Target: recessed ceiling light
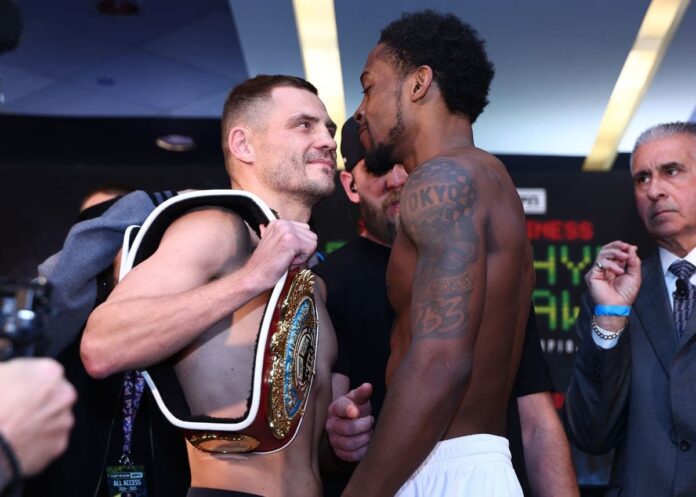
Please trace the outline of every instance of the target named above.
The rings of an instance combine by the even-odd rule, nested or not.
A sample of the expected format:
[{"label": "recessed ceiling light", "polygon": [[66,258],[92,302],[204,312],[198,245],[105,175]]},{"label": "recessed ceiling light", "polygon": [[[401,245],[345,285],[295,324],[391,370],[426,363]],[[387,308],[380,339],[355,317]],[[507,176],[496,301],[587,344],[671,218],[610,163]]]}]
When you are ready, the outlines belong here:
[{"label": "recessed ceiling light", "polygon": [[158,137],[155,144],[164,150],[176,152],[185,152],[193,150],[196,148],[195,140],[191,137],[186,135],[172,134]]}]

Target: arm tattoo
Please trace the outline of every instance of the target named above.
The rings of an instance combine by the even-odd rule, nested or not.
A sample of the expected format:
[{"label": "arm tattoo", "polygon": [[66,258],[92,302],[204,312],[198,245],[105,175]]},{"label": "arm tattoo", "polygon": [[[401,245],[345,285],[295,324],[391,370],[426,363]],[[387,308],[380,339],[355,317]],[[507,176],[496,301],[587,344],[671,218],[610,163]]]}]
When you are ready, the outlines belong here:
[{"label": "arm tattoo", "polygon": [[428,338],[453,338],[463,335],[467,329],[469,304],[475,287],[474,266],[479,258],[479,238],[473,218],[477,205],[478,195],[475,183],[469,171],[461,165],[450,160],[442,159],[424,164],[413,172],[404,191],[405,200],[402,204],[401,222],[404,230],[414,242],[418,252],[418,260],[412,295],[413,340]]}]

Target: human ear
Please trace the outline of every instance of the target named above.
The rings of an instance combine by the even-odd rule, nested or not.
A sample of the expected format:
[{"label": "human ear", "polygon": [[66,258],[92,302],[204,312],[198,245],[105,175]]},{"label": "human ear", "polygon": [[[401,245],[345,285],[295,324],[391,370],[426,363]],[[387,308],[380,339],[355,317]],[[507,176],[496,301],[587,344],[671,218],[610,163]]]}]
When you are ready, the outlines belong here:
[{"label": "human ear", "polygon": [[411,101],[417,101],[424,97],[427,93],[433,81],[433,71],[431,67],[426,65],[423,65],[418,68],[413,75],[413,83],[411,95]]},{"label": "human ear", "polygon": [[351,172],[345,171],[341,171],[339,175],[340,180],[344,190],[349,200],[353,203],[359,203],[360,197],[355,186],[355,181],[353,176]]},{"label": "human ear", "polygon": [[232,155],[239,160],[246,163],[252,163],[255,159],[255,149],[250,139],[251,132],[248,128],[242,127],[234,127],[228,135],[227,142],[229,149]]}]

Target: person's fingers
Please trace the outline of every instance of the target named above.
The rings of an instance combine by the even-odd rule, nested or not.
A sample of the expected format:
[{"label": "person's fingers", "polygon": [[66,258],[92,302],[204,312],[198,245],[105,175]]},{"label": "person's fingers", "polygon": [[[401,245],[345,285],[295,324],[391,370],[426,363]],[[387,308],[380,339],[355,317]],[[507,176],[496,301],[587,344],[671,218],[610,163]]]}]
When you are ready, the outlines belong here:
[{"label": "person's fingers", "polygon": [[353,400],[346,395],[344,395],[333,401],[329,407],[329,414],[341,418],[347,418],[352,419],[359,416],[359,409]]},{"label": "person's fingers", "polygon": [[368,432],[372,429],[374,422],[374,418],[371,416],[354,419],[350,419],[335,417],[328,417],[326,424],[326,431],[331,435],[353,436]]},{"label": "person's fingers", "polygon": [[332,435],[330,438],[331,446],[335,449],[342,450],[348,452],[355,451],[367,446],[369,444],[371,437],[371,433],[369,432],[354,436]]},{"label": "person's fingers", "polygon": [[370,399],[372,394],[373,389],[371,383],[363,383],[358,387],[347,394],[357,404],[363,404],[367,403]]},{"label": "person's fingers", "polygon": [[633,246],[631,252],[631,256],[628,260],[626,269],[629,274],[633,275],[640,275],[641,267],[641,261],[637,254],[637,247]]},{"label": "person's fingers", "polygon": [[334,449],[335,454],[341,459],[348,462],[357,462],[361,460],[364,456],[367,450],[367,447],[363,447],[363,448],[356,451],[343,451],[339,449],[338,450]]}]

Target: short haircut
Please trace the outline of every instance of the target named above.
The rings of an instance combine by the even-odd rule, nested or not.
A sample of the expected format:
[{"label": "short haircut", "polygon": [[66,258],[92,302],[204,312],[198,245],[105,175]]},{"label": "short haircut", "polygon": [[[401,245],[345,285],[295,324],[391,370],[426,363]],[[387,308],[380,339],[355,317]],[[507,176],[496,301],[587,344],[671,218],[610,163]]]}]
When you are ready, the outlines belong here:
[{"label": "short haircut", "polygon": [[632,169],[634,156],[638,147],[649,142],[678,135],[690,135],[696,139],[696,122],[688,122],[674,121],[676,122],[663,123],[655,125],[642,132],[637,139],[633,148],[631,155],[630,165]]},{"label": "short haircut", "polygon": [[130,185],[121,183],[105,183],[93,188],[86,193],[83,197],[82,201],[83,205],[85,201],[91,197],[97,194],[102,194],[114,196],[120,196],[125,195],[132,192],[136,190],[136,188]]},{"label": "short haircut", "polygon": [[227,155],[227,137],[231,128],[243,117],[248,117],[252,114],[259,103],[270,99],[272,91],[279,87],[290,87],[309,91],[317,95],[318,91],[311,83],[299,77],[284,75],[260,75],[246,80],[232,89],[225,102],[222,115],[222,144],[223,152]]},{"label": "short haircut", "polygon": [[401,18],[391,23],[382,31],[379,43],[385,45],[398,70],[404,75],[423,65],[430,66],[434,73],[434,79],[438,86],[448,109],[452,113],[466,115],[473,124],[488,103],[487,97],[494,74],[494,67],[488,58],[484,49],[484,42],[470,25],[464,23],[453,14],[444,14],[429,10],[403,14]]},{"label": "short haircut", "polygon": [[88,201],[93,197],[99,194],[112,198],[111,199],[125,195],[136,190],[134,186],[120,183],[105,183],[93,188],[86,194],[83,197],[80,204],[80,211],[79,220],[83,220],[92,218],[102,214],[105,209],[95,208],[102,203],[102,207],[106,200],[103,200],[96,204],[92,203],[89,207]]}]

